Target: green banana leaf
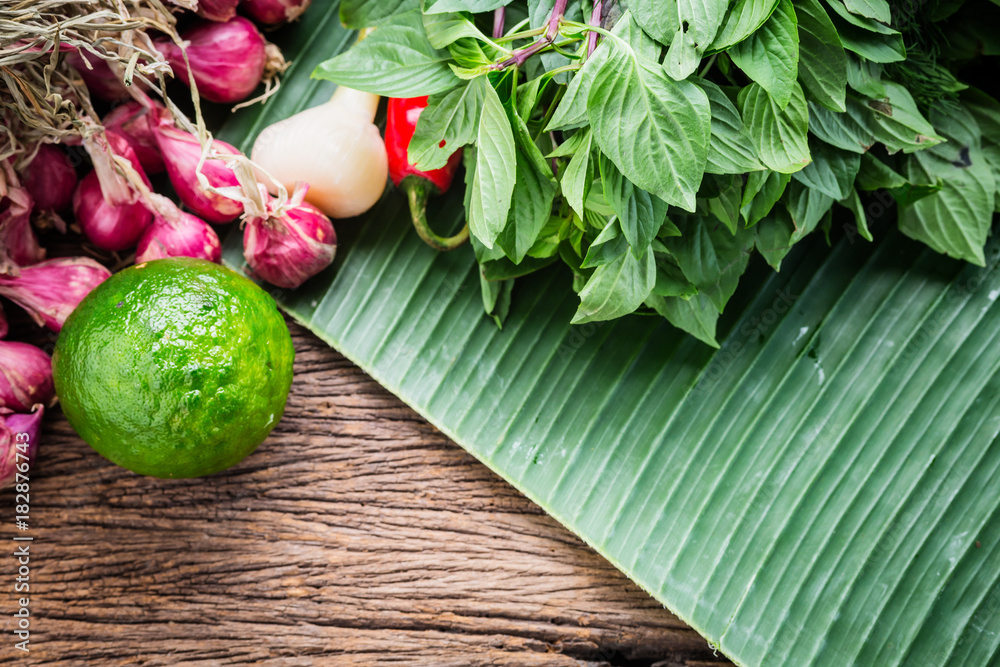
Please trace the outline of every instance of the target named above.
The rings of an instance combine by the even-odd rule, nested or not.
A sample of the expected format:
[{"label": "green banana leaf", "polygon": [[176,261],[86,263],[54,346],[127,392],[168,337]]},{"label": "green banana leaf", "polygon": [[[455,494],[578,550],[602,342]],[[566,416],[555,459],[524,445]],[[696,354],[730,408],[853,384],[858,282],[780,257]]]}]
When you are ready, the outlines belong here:
[{"label": "green banana leaf", "polygon": [[[821,241],[792,252],[779,275],[760,267],[747,276],[720,324],[720,350],[713,350],[655,318],[631,317],[612,323],[569,326],[577,303],[567,273],[552,267],[516,283],[510,315],[502,331],[484,314],[472,250],[437,254],[412,234],[403,197],[390,191],[364,218],[337,223],[341,244],[336,265],[294,292],[271,290],[285,311],[332,345],[582,538],[740,665],[907,665],[920,667],[1000,665],[1000,273],[1000,242],[989,243],[985,270],[949,260],[891,231],[874,244],[844,239],[830,249]],[[302,21],[277,36],[293,63],[275,99],[231,117],[218,136],[246,149],[265,125],[329,98],[332,86],[309,78],[312,67],[349,45],[354,36],[339,25],[336,3],[315,3]],[[461,191],[439,200],[432,214],[443,232],[462,223]],[[225,261],[244,269],[238,229],[226,243]]]}]

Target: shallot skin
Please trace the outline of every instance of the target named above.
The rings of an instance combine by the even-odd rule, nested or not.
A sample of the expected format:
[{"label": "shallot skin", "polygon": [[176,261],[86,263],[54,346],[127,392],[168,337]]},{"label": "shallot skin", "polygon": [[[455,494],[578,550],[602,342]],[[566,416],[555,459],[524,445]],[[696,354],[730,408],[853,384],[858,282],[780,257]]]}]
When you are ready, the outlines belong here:
[{"label": "shallot skin", "polygon": [[165,111],[164,107],[154,100],[148,100],[153,108],[148,108],[136,101],[130,101],[116,107],[103,118],[102,122],[106,129],[114,131],[126,140],[134,152],[140,164],[147,174],[154,174],[163,172],[165,168],[153,130],[154,111]]},{"label": "shallot skin", "polygon": [[41,143],[34,158],[23,171],[22,184],[32,197],[36,209],[60,212],[68,208],[72,202],[73,191],[79,181],[72,162],[67,154],[56,146]]},{"label": "shallot skin", "polygon": [[301,202],[272,217],[251,219],[247,223],[244,236],[244,253],[254,275],[276,286],[291,289],[295,288],[330,265],[335,257],[337,238],[332,223],[318,208],[306,202]]},{"label": "shallot skin", "polygon": [[25,455],[29,466],[33,465],[37,454],[40,425],[45,409],[43,405],[37,404],[30,408],[31,412],[27,414],[14,414],[0,415],[0,486],[9,486],[17,480],[18,462],[23,464]]},{"label": "shallot skin", "polygon": [[198,0],[198,15],[209,20],[219,22],[224,22],[229,20],[235,16],[237,8],[240,4],[240,0]]},{"label": "shallot skin", "polygon": [[187,213],[181,213],[178,220],[171,221],[161,217],[156,217],[139,242],[137,249],[136,264],[169,257],[189,257],[207,260],[218,264],[221,260],[221,244],[215,231],[202,220]]},{"label": "shallot skin", "polygon": [[240,8],[254,20],[265,25],[275,25],[296,20],[311,5],[311,0],[243,0]]},{"label": "shallot skin", "polygon": [[121,251],[134,247],[152,220],[152,215],[141,202],[117,206],[107,203],[103,195],[96,171],[91,171],[80,183],[73,197],[73,209],[78,223],[85,235],[95,246],[110,251]]},{"label": "shallot skin", "polygon": [[[156,137],[165,163],[168,176],[181,201],[196,215],[207,222],[216,223],[230,222],[243,212],[243,205],[237,201],[209,191],[201,186],[196,177],[196,170],[202,151],[201,145],[195,136],[176,127],[168,120],[161,119],[156,129]],[[212,187],[239,187],[239,182],[234,172],[220,159],[205,159],[201,170]],[[213,140],[211,155],[239,155],[237,148],[219,140]]]},{"label": "shallot skin", "polygon": [[21,269],[19,276],[0,276],[0,296],[6,297],[26,310],[39,325],[43,325],[56,332],[60,331],[65,320],[87,294],[112,274],[107,268],[86,257],[52,259]]},{"label": "shallot skin", "polygon": [[169,40],[157,41],[157,47],[170,64],[175,74],[181,81],[190,86],[189,64],[200,96],[211,101],[221,103],[234,103],[247,98],[261,82],[267,61],[266,42],[258,29],[247,18],[235,17],[223,23],[203,22],[182,34],[188,59],[186,64],[183,49]]},{"label": "shallot skin", "polygon": [[0,411],[25,412],[38,403],[50,404],[55,395],[50,357],[42,350],[30,344],[10,341],[0,341]]}]

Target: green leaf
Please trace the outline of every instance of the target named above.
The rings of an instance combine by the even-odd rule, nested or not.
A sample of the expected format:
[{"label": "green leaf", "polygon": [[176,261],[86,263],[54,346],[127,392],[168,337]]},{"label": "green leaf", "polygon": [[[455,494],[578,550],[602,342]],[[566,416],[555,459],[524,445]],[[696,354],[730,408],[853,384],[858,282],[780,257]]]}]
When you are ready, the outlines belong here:
[{"label": "green leaf", "polygon": [[899,188],[908,183],[907,179],[880,160],[869,153],[864,153],[861,157],[860,168],[856,180],[857,189],[864,191]]},{"label": "green leaf", "polygon": [[633,312],[642,304],[652,291],[656,278],[656,267],[653,252],[647,252],[639,259],[631,252],[626,252],[611,262],[598,267],[580,292],[580,304],[572,320],[573,325],[614,319]]},{"label": "green leaf", "polygon": [[718,348],[719,344],[716,339],[716,330],[719,317],[719,313],[706,295],[698,293],[689,298],[677,297],[661,297],[657,295],[652,295],[648,298],[646,303],[677,328],[692,335],[699,340],[713,347]]},{"label": "green leaf", "polygon": [[791,238],[792,244],[796,243],[815,230],[820,224],[827,213],[832,207],[836,199],[825,194],[820,191],[793,180],[786,189],[783,196],[783,201],[788,210],[795,230]]},{"label": "green leaf", "polygon": [[605,43],[612,44],[608,57],[597,72],[589,94],[588,111],[596,143],[626,177],[636,185],[670,204],[692,211],[695,206],[695,196],[704,173],[711,125],[710,108],[706,94],[694,82],[670,80],[655,62],[647,61],[618,39],[608,39]]},{"label": "green leaf", "polygon": [[[414,10],[418,10],[420,5],[419,0],[341,0],[339,9],[341,22],[348,28],[360,29],[379,25],[391,20],[396,16]],[[312,18],[311,12],[307,20]]]},{"label": "green leaf", "polygon": [[720,87],[714,83],[703,79],[692,79],[706,94],[710,103],[711,117],[711,133],[705,171],[712,174],[741,174],[751,171],[763,169],[763,165],[756,156],[752,140],[737,109]]},{"label": "green leaf", "polygon": [[419,10],[392,17],[392,22],[377,29],[369,36],[346,52],[319,65],[313,72],[313,77],[327,80],[359,90],[390,97],[414,97],[444,92],[458,86],[460,81],[448,66],[451,56],[447,51],[435,49],[428,40]]},{"label": "green leaf", "polygon": [[897,31],[879,22],[849,12],[841,0],[827,0],[827,5],[834,11],[833,22],[844,46],[863,58],[878,63],[898,62],[906,59],[906,51],[902,35]]},{"label": "green leaf", "polygon": [[736,234],[740,223],[740,211],[743,191],[742,186],[742,177],[735,175],[724,176],[708,175],[703,185],[711,183],[715,186],[711,197],[703,200],[709,212],[727,227],[731,233]]},{"label": "green leaf", "polygon": [[685,79],[695,72],[705,51],[709,48],[722,24],[728,4],[728,0],[671,0],[667,2],[660,0],[632,0],[629,4],[629,9],[642,29],[660,43],[670,45],[663,66],[672,78],[679,81]]},{"label": "green leaf", "polygon": [[583,139],[579,149],[574,154],[563,173],[561,181],[562,193],[569,205],[576,214],[582,218],[585,210],[585,203],[596,175],[596,169],[591,156],[592,135],[589,129],[580,132]]},{"label": "green leaf", "polygon": [[887,80],[884,84],[887,94],[887,100],[866,103],[851,95],[847,96],[847,112],[842,114],[834,113],[817,105],[809,104],[810,130],[815,136],[828,143],[841,149],[858,153],[865,153],[876,143],[883,143],[891,154],[900,151],[910,153],[928,148],[943,141],[928,121],[922,116],[909,92],[901,86]]},{"label": "green leaf", "polygon": [[771,99],[782,109],[787,105],[792,95],[796,80],[799,75],[799,34],[797,26],[796,12],[791,0],[781,0],[775,10],[761,28],[748,38],[730,49],[728,53],[736,65],[752,80],[761,85],[768,93]]},{"label": "green leaf", "polygon": [[848,60],[839,36],[830,18],[818,0],[799,0],[796,11],[798,18],[799,40],[801,47],[800,56],[799,79],[809,99],[818,103],[831,110],[841,112],[845,111],[846,82],[848,74]]},{"label": "green leaf", "polygon": [[884,99],[888,94],[881,81],[882,65],[861,59],[853,54],[849,54],[847,60],[847,81],[851,88],[863,96],[872,99]]},{"label": "green leaf", "polygon": [[499,329],[502,329],[510,310],[512,289],[514,284],[514,280],[492,281],[487,280],[484,275],[480,273],[481,290],[484,309],[487,315],[493,319]]},{"label": "green leaf", "polygon": [[484,98],[477,136],[476,167],[468,210],[470,231],[486,248],[492,248],[497,237],[506,225],[516,178],[516,147],[510,121],[495,91],[490,85],[484,89]]},{"label": "green leaf", "polygon": [[861,155],[835,148],[822,141],[812,140],[808,143],[813,161],[804,169],[792,175],[793,179],[834,199],[839,200],[846,198],[850,192],[861,165]]},{"label": "green leaf", "polygon": [[515,112],[511,112],[511,120],[514,128],[516,165],[516,182],[507,224],[497,240],[509,259],[519,264],[535,243],[551,215],[554,198],[559,188],[548,163],[532,139],[524,122]]},{"label": "green leaf", "polygon": [[899,227],[907,235],[925,243],[937,251],[981,266],[985,265],[984,248],[993,217],[997,187],[996,177],[981,147],[981,131],[973,116],[965,109],[957,106],[946,110],[936,109],[931,112],[936,126],[949,142],[917,153],[909,161],[908,179],[913,183],[941,183],[941,190],[900,210]]},{"label": "green leaf", "polygon": [[492,44],[491,40],[478,29],[472,21],[459,14],[451,13],[425,14],[422,19],[429,42],[437,49],[444,49],[458,40],[464,38],[470,38]]},{"label": "green leaf", "polygon": [[810,163],[810,157],[807,136],[809,121],[808,107],[801,87],[795,84],[791,100],[783,108],[775,102],[759,84],[754,83],[740,91],[738,101],[746,129],[754,142],[757,153],[764,165],[773,170],[784,173],[790,173],[800,170]]},{"label": "green leaf", "polygon": [[610,263],[629,251],[629,244],[622,232],[618,219],[614,217],[605,227],[590,246],[582,263],[582,268],[593,268]]},{"label": "green leaf", "polygon": [[780,206],[774,208],[764,217],[760,221],[755,228],[755,246],[757,250],[775,271],[780,271],[782,262],[792,249],[794,243],[792,239],[795,232],[795,226],[786,207]]},{"label": "green leaf", "polygon": [[[705,295],[670,300],[672,321],[719,343],[717,351],[655,317],[632,316],[604,324],[568,325],[578,305],[569,271],[555,266],[519,280],[502,333],[483,312],[479,273],[471,247],[438,254],[413,233],[404,197],[390,192],[370,212],[341,226],[336,264],[296,290],[269,290],[289,317],[312,330],[584,540],[737,663],[749,667],[838,667],[842,665],[981,667],[995,663],[1000,625],[1000,497],[993,491],[1000,476],[1000,269],[1000,237],[989,240],[983,269],[943,257],[890,229],[872,244],[842,239],[831,249],[815,234],[785,256],[778,275],[753,263],[722,318]],[[272,34],[293,65],[269,102],[231,114],[216,136],[246,150],[268,124],[329,99],[335,85],[307,77],[313,66],[354,40],[339,24],[336,5],[314,2],[305,19]],[[460,187],[430,202],[437,230],[459,229],[465,214]],[[223,260],[236,271],[244,270],[241,229],[230,225]]]},{"label": "green leaf", "polygon": [[741,207],[741,214],[746,222],[746,227],[752,227],[768,214],[783,194],[791,178],[791,175],[767,170],[748,174],[746,187],[743,196]]},{"label": "green leaf", "polygon": [[658,232],[667,215],[668,205],[660,199],[637,187],[620,172],[610,159],[602,154],[599,161],[599,166],[605,198],[615,212],[624,235],[636,256],[640,258]]},{"label": "green leaf", "polygon": [[867,215],[863,203],[857,190],[852,190],[850,194],[838,203],[847,208],[854,215],[855,226],[861,236],[868,241],[873,241],[873,237],[869,229],[867,222]]},{"label": "green leaf", "polygon": [[460,12],[464,11],[474,13],[493,11],[493,10],[509,4],[510,0],[423,0],[424,14],[437,14],[449,12]]},{"label": "green leaf", "polygon": [[722,224],[713,224],[710,220],[695,216],[683,216],[674,220],[681,232],[681,236],[664,239],[663,243],[674,258],[688,280],[710,299],[718,311],[722,311],[734,292],[741,276],[745,270],[754,241],[754,232],[743,229],[734,234]]},{"label": "green leaf", "polygon": [[847,9],[852,13],[888,24],[891,20],[891,10],[887,0],[844,0]]},{"label": "green leaf", "polygon": [[778,4],[779,0],[737,0],[732,3],[709,51],[713,53],[726,50],[744,40],[758,30],[768,19]]},{"label": "green leaf", "polygon": [[486,78],[479,78],[447,93],[429,97],[427,107],[422,111],[414,134],[408,149],[408,160],[422,170],[429,171],[444,167],[451,155],[460,148],[470,143],[476,138],[484,97],[490,84]]}]

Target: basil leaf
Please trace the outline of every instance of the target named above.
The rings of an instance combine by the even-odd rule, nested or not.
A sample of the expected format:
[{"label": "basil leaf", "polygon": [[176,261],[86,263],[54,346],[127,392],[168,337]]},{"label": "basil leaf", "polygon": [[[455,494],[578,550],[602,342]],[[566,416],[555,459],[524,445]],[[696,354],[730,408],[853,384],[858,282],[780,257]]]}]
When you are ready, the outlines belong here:
[{"label": "basil leaf", "polygon": [[744,193],[740,212],[746,222],[746,227],[753,227],[770,212],[783,194],[791,178],[790,175],[768,170],[748,174],[746,187]]},{"label": "basil leaf", "polygon": [[469,204],[467,208],[470,231],[486,248],[492,248],[497,237],[506,225],[516,178],[516,148],[510,121],[494,89],[489,85],[485,90],[483,105],[477,136],[477,148],[476,165]]},{"label": "basil leaf", "polygon": [[754,83],[740,91],[738,101],[746,127],[754,143],[761,161],[770,169],[784,173],[792,173],[805,167],[810,161],[807,134],[809,119],[808,107],[801,87],[795,83],[793,93],[788,105],[783,108],[775,102],[759,84]]},{"label": "basil leaf", "polygon": [[874,99],[886,98],[887,93],[881,81],[882,65],[861,59],[852,53],[847,56],[847,81],[849,86],[863,96]]},{"label": "basil leaf", "polygon": [[784,108],[790,100],[799,71],[799,34],[797,26],[796,11],[790,0],[781,0],[773,13],[760,29],[748,38],[732,48],[728,52],[734,63],[752,80],[760,84],[779,107]]},{"label": "basil leaf", "polygon": [[588,113],[597,144],[627,178],[641,188],[671,204],[690,210],[695,209],[695,197],[705,169],[711,124],[710,108],[705,91],[689,81],[672,81],[654,61],[648,61],[618,39],[609,39],[604,43],[610,45],[608,58],[596,73],[588,98]]},{"label": "basil leaf", "polygon": [[797,4],[798,27],[801,50],[799,73],[799,79],[805,91],[811,99],[834,111],[844,112],[848,69],[847,56],[835,27],[818,0],[799,0]]},{"label": "basil leaf", "polygon": [[480,280],[483,303],[486,314],[491,317],[501,330],[509,312],[511,301],[511,295],[514,283],[513,279],[498,281],[490,281],[486,279],[484,273],[480,270]]},{"label": "basil leaf", "polygon": [[595,177],[595,167],[591,157],[592,135],[590,129],[579,132],[578,135],[583,137],[578,149],[572,157],[563,174],[561,182],[563,194],[567,202],[574,212],[582,218],[586,208],[585,204],[592,184]]},{"label": "basil leaf", "polygon": [[419,0],[342,0],[339,9],[340,19],[344,26],[354,29],[360,29],[380,25],[405,12],[419,9]]},{"label": "basil leaf", "polygon": [[742,177],[735,175],[723,176],[709,175],[703,184],[703,190],[705,184],[713,184],[713,189],[717,191],[714,195],[703,200],[706,208],[713,215],[729,229],[731,233],[736,234],[739,226],[742,195]]},{"label": "basil leaf", "polygon": [[756,227],[755,247],[771,267],[779,272],[782,261],[791,249],[793,245],[792,237],[795,231],[794,225],[786,207],[776,207],[763,218]]},{"label": "basil leaf", "polygon": [[590,246],[581,266],[583,268],[595,268],[613,261],[623,254],[629,251],[629,244],[622,232],[620,224],[617,218],[612,218]]},{"label": "basil leaf", "polygon": [[462,38],[470,38],[485,42],[492,43],[490,39],[479,30],[472,21],[459,14],[453,13],[444,13],[440,14],[424,14],[423,22],[429,41],[435,48],[443,49]]},{"label": "basil leaf", "polygon": [[451,57],[447,51],[435,49],[428,40],[419,11],[412,11],[393,18],[392,23],[379,28],[364,40],[342,54],[317,66],[312,74],[313,78],[324,79],[362,91],[393,97],[414,97],[444,92],[457,86],[460,82],[448,65]]},{"label": "basil leaf", "polygon": [[845,7],[852,13],[888,24],[891,22],[891,10],[887,0],[844,0]]},{"label": "basil leaf", "polygon": [[783,201],[791,217],[795,230],[791,238],[793,244],[799,241],[816,229],[836,200],[824,193],[793,180],[787,187],[783,197]]},{"label": "basil leaf", "polygon": [[719,347],[716,337],[717,322],[720,314],[711,301],[706,295],[699,293],[689,298],[650,296],[645,303],[659,314],[668,320],[671,324],[713,347]]},{"label": "basil leaf", "polygon": [[667,214],[668,206],[665,202],[636,186],[620,172],[610,159],[601,153],[599,164],[605,198],[617,215],[622,231],[632,250],[639,257],[648,247],[651,241],[657,234]]},{"label": "basil leaf", "polygon": [[572,320],[572,324],[576,324],[613,319],[632,313],[643,303],[650,294],[655,284],[656,276],[656,266],[653,252],[646,252],[640,260],[631,252],[626,252],[610,263],[599,266],[593,273],[580,292],[581,303]]},{"label": "basil leaf", "polygon": [[444,167],[452,154],[475,139],[486,89],[491,87],[487,78],[481,76],[448,93],[430,96],[427,107],[422,111],[408,150],[408,160],[420,169],[430,171]]},{"label": "basil leaf", "polygon": [[739,229],[735,235],[722,225],[700,216],[681,216],[674,220],[681,232],[681,236],[666,238],[663,242],[689,281],[698,288],[699,292],[706,295],[720,312],[734,293],[740,278],[746,268],[754,241],[754,231]]},{"label": "basil leaf", "polygon": [[862,237],[869,242],[873,241],[873,237],[867,225],[867,217],[863,203],[857,190],[852,188],[850,195],[838,203],[847,208],[854,216],[856,228]]},{"label": "basil leaf", "polygon": [[466,11],[474,13],[492,11],[508,4],[511,0],[425,0],[424,5],[424,14],[431,14]]},{"label": "basil leaf", "polygon": [[711,112],[711,133],[705,171],[712,174],[740,174],[764,168],[755,153],[752,140],[737,109],[719,86],[712,82],[702,79],[692,79],[706,94],[709,100]]},{"label": "basil leaf", "polygon": [[850,192],[861,165],[861,155],[837,149],[821,141],[813,139],[809,141],[810,151],[813,161],[804,169],[791,175],[793,179],[834,199],[839,200],[846,198]]},{"label": "basil leaf", "polygon": [[898,188],[908,183],[906,178],[880,160],[869,153],[864,153],[861,157],[860,168],[856,180],[856,188],[863,191]]},{"label": "basil leaf", "polygon": [[767,20],[778,4],[779,0],[737,0],[730,8],[708,52],[717,52],[725,50],[747,38],[759,29]]},{"label": "basil leaf", "polygon": [[667,2],[660,0],[631,0],[629,7],[636,21],[645,32],[661,43],[670,45],[663,67],[674,80],[685,80],[696,70],[703,54],[713,42],[723,21],[728,4],[728,0],[671,0]]},{"label": "basil leaf", "polygon": [[831,18],[845,48],[849,49],[865,59],[880,63],[896,62],[906,59],[906,51],[902,36],[899,32],[879,22],[850,13],[840,0],[827,0],[827,5],[832,9],[834,14]]},{"label": "basil leaf", "polygon": [[930,113],[935,125],[949,142],[919,152],[908,161],[907,177],[913,184],[942,182],[940,191],[900,210],[899,225],[904,234],[923,242],[935,250],[981,266],[985,265],[984,246],[991,226],[997,191],[997,179],[981,147],[981,131],[973,116],[964,107],[935,109]]},{"label": "basil leaf", "polygon": [[503,249],[508,258],[516,264],[520,263],[535,243],[541,231],[551,216],[553,203],[558,187],[549,165],[531,137],[523,120],[511,109],[511,121],[514,130],[516,165],[516,185],[506,226],[497,238],[497,242]]}]

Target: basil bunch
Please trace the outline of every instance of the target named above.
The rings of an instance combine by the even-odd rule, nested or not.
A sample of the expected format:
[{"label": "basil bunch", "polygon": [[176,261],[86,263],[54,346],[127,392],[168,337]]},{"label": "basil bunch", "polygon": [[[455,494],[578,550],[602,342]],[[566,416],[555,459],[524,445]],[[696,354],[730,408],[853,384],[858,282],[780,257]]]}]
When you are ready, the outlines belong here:
[{"label": "basil bunch", "polygon": [[[961,80],[964,75],[991,84],[1000,42],[1000,7],[986,0],[912,0],[891,5],[885,0],[632,0],[628,3],[552,0],[342,0],[341,17],[347,26],[378,28],[349,51],[319,66],[313,76],[392,98],[429,95],[408,155],[422,170],[442,167],[451,153],[465,146],[467,220],[482,273],[485,308],[499,318],[510,299],[510,280],[560,260],[571,268],[581,301],[574,323],[613,319],[636,311],[657,313],[713,346],[717,321],[755,250],[776,270],[793,245],[814,231],[840,230],[871,240],[866,210],[893,211],[903,232],[942,253],[981,265],[1000,186],[1000,101]],[[839,209],[848,221],[833,223]]]}]

